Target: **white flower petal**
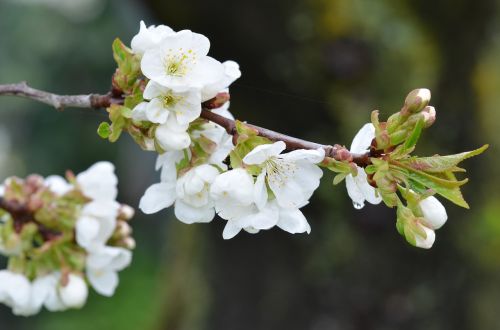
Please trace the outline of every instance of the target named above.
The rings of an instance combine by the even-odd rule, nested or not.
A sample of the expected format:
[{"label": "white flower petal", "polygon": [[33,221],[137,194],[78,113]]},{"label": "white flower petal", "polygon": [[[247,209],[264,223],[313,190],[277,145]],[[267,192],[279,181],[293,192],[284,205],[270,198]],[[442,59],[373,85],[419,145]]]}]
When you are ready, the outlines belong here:
[{"label": "white flower petal", "polygon": [[416,245],[417,247],[426,249],[430,249],[433,245],[435,241],[435,231],[422,225],[421,227],[425,232],[427,237],[425,239],[419,235],[415,235]]},{"label": "white flower petal", "polygon": [[147,27],[142,20],[140,23],[140,30],[138,34],[133,37],[131,43],[131,47],[134,53],[138,54],[142,54],[147,50],[158,46],[164,37],[174,33],[172,29],[167,26],[163,25],[155,26],[154,25]]},{"label": "white flower petal", "polygon": [[224,226],[223,235],[223,239],[227,240],[232,238],[236,236],[241,230],[242,228],[238,226],[232,221],[227,221],[225,228]]},{"label": "white flower petal", "polygon": [[316,164],[322,161],[325,157],[325,151],[322,147],[318,149],[314,150],[306,150],[302,149],[291,151],[291,152],[280,155],[280,158],[284,159],[287,161],[298,161],[302,160],[307,161],[310,163]]},{"label": "white flower petal", "polygon": [[44,181],[44,185],[47,187],[53,192],[58,195],[63,195],[75,188],[62,177],[57,175],[52,175],[47,177]]},{"label": "white flower petal", "polygon": [[142,197],[139,204],[139,208],[146,214],[152,214],[158,212],[163,209],[169,207],[174,203],[176,196],[175,186],[175,182],[161,182],[163,183],[154,184],[148,188]]},{"label": "white flower petal", "polygon": [[214,207],[209,205],[200,207],[191,206],[178,199],[175,204],[175,214],[176,218],[183,222],[187,224],[200,223],[207,223],[213,220],[215,215],[215,211]]},{"label": "white flower petal", "polygon": [[353,140],[350,148],[350,152],[355,153],[362,153],[366,152],[369,148],[373,139],[375,138],[375,127],[370,123],[366,123],[360,130],[356,135]]},{"label": "white flower petal", "polygon": [[353,206],[354,205],[356,209],[360,209],[364,207],[365,197],[364,193],[361,190],[358,186],[354,178],[350,173],[349,175],[347,175],[345,179],[347,191],[349,196],[353,202]]},{"label": "white flower petal", "polygon": [[187,133],[188,125],[182,125],[178,123],[174,116],[169,116],[166,123],[162,124],[158,126],[155,132],[155,137],[157,142],[163,149],[167,151],[180,150],[188,148],[191,143],[190,135]]},{"label": "white flower petal", "polygon": [[148,120],[149,121],[153,123],[163,124],[167,121],[170,111],[164,107],[163,103],[160,99],[156,98],[155,98],[148,103],[146,107],[146,116]]},{"label": "white flower petal", "polygon": [[259,209],[263,209],[266,204],[268,199],[267,185],[266,187],[265,180],[266,173],[267,172],[263,171],[262,172],[257,178],[254,188],[254,199],[255,203]]},{"label": "white flower petal", "polygon": [[243,163],[250,165],[257,165],[263,163],[271,157],[279,155],[282,151],[286,149],[286,144],[282,141],[277,141],[276,143],[270,144],[259,145],[247,154],[243,159]]},{"label": "white flower petal", "polygon": [[108,200],[115,200],[117,195],[117,186],[118,180],[114,172],[114,166],[110,162],[106,162],[99,162],[93,165],[87,170],[77,175],[76,179],[83,192],[86,196],[95,200],[97,199]]},{"label": "white flower petal", "polygon": [[146,111],[148,104],[148,102],[142,102],[137,105],[134,108],[132,112],[132,120],[137,123],[140,122],[144,121],[148,121],[147,114],[146,116]]},{"label": "white flower petal", "polygon": [[66,307],[71,308],[81,308],[85,303],[87,299],[88,295],[88,289],[87,285],[81,276],[76,275],[72,273],[68,275],[68,281],[66,286],[59,286],[59,293],[61,300]]},{"label": "white flower petal", "polygon": [[307,221],[307,220],[303,214],[299,209],[289,209],[281,208],[280,211],[279,220],[277,226],[283,230],[288,232],[292,234],[301,233],[307,232],[309,234],[311,230],[310,226]]},{"label": "white flower petal", "polygon": [[151,80],[150,80],[146,86],[143,93],[143,98],[147,100],[151,100],[167,93],[169,90],[168,88],[161,85]]},{"label": "white flower petal", "polygon": [[113,271],[103,271],[105,272],[97,271],[87,270],[87,277],[90,283],[96,292],[104,296],[110,297],[114,295],[117,286],[119,282],[119,278],[117,273]]}]

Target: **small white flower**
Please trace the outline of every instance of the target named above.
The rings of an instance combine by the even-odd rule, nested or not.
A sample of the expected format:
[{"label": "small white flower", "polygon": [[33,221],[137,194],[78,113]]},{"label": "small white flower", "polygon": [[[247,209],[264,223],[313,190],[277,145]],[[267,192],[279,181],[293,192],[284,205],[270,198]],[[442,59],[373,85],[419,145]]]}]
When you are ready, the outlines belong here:
[{"label": "small white flower", "polygon": [[223,63],[224,69],[224,73],[219,81],[214,82],[210,85],[205,86],[202,90],[202,101],[206,101],[216,96],[220,92],[227,88],[236,80],[241,77],[241,72],[239,66],[239,64],[233,61],[227,61]]},{"label": "small white flower", "polygon": [[164,37],[160,46],[150,49],[145,52],[141,61],[141,70],[146,77],[165,87],[181,92],[194,88],[200,89],[213,84],[223,79],[225,72],[224,66],[218,61],[208,56],[207,55],[210,45],[209,41],[205,36],[186,30],[184,30]]},{"label": "small white flower", "polygon": [[145,113],[147,118],[150,122],[162,124],[165,123],[169,115],[174,115],[176,118],[178,123],[182,125],[188,124],[198,118],[201,112],[201,95],[199,89],[192,89],[182,92],[176,92],[153,81],[150,81],[145,88],[143,95],[144,99],[151,100],[147,105]]},{"label": "small white flower", "polygon": [[49,188],[49,190],[53,192],[58,195],[63,195],[75,188],[74,187],[62,177],[57,175],[52,175],[47,177],[44,181],[44,185]]},{"label": "small white flower", "polygon": [[[354,207],[357,209],[363,208],[366,201],[372,204],[378,204],[382,201],[381,197],[377,195],[376,189],[368,183],[366,173],[363,168],[357,166],[358,173],[356,177],[353,177],[350,173],[346,178],[346,186],[349,197],[352,199]],[[355,153],[363,153],[368,150],[375,135],[375,129],[372,123],[368,123],[363,126],[354,138],[351,145],[350,152]]]},{"label": "small white flower", "polygon": [[284,208],[280,206],[276,200],[268,201],[267,189],[264,180],[264,176],[259,176],[254,184],[253,178],[245,169],[237,168],[221,174],[214,181],[211,188],[211,195],[215,202],[216,211],[223,219],[227,220],[223,233],[223,238],[228,239],[232,238],[239,233],[242,229],[250,233],[256,233],[262,230],[266,230],[276,226],[292,234],[297,233],[310,232],[310,227],[302,213],[298,208]]},{"label": "small white flower", "polygon": [[[147,189],[144,195],[141,199],[139,207],[144,213],[148,214],[155,213],[165,208],[169,207],[175,203],[175,214],[178,219],[183,222],[189,224],[197,222],[210,222],[213,218],[215,214],[214,205],[209,193],[210,185],[220,172],[214,167],[207,164],[203,164],[189,170],[176,181],[170,179],[153,185]],[[166,170],[164,166],[162,176]]]},{"label": "small white flower", "polygon": [[447,213],[445,208],[439,200],[433,196],[430,196],[419,202],[419,206],[422,212],[425,223],[430,228],[435,230],[440,228],[444,225],[448,218]]},{"label": "small white flower", "polygon": [[122,270],[130,264],[132,257],[132,253],[127,249],[116,247],[105,246],[98,250],[94,251],[88,255],[86,263],[86,271],[88,279],[93,288],[100,294],[108,297],[113,295],[119,282],[119,280],[117,272]]},{"label": "small white flower", "polygon": [[210,185],[219,173],[217,169],[210,165],[204,164],[191,169],[177,180],[176,191],[177,198],[175,204],[175,216],[181,221],[188,224],[199,222],[210,222],[215,215],[214,205],[209,193]]},{"label": "small white flower", "polygon": [[120,206],[117,202],[113,201],[98,200],[86,204],[81,211],[75,227],[76,240],[79,245],[88,250],[92,250],[104,246],[115,230],[116,224],[116,220]]},{"label": "small white flower", "polygon": [[323,160],[325,152],[323,149],[311,150],[297,150],[283,154],[280,153],[285,150],[286,146],[284,142],[280,141],[271,144],[266,144],[258,146],[244,157],[243,162],[248,165],[259,165],[262,169],[260,176],[264,176],[268,185],[273,192],[280,206],[287,208],[299,208],[307,202],[319,185],[323,172],[316,164]]},{"label": "small white flower", "polygon": [[157,47],[162,41],[165,37],[174,33],[174,31],[166,25],[160,25],[156,26],[152,25],[147,28],[143,20],[140,23],[140,30],[137,35],[132,38],[131,45],[132,51],[137,54],[142,55],[146,51],[153,48]]},{"label": "small white flower", "polygon": [[94,200],[115,200],[117,195],[117,184],[118,180],[114,172],[114,166],[109,162],[102,161],[93,165],[87,170],[77,175],[76,179],[84,195]]},{"label": "small white flower", "polygon": [[191,139],[187,131],[189,124],[180,124],[174,116],[169,116],[164,124],[159,125],[155,131],[155,137],[156,141],[162,149],[166,151],[181,150],[185,149],[189,147],[191,143]]},{"label": "small white flower", "polygon": [[68,281],[65,286],[60,285],[58,289],[60,298],[63,304],[68,308],[81,308],[85,303],[87,299],[88,295],[88,289],[87,285],[82,277],[71,272],[68,276]]}]

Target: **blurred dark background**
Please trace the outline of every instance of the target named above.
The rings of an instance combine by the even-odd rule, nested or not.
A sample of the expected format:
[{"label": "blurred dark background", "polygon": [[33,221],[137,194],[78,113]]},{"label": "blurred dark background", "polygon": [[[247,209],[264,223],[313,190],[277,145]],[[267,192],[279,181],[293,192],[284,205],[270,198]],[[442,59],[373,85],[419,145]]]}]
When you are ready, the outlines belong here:
[{"label": "blurred dark background", "polygon": [[[186,28],[206,35],[212,42],[211,55],[220,60],[233,59],[240,63],[243,75],[232,87],[231,111],[241,119],[316,142],[349,144],[353,136],[368,119],[371,110],[378,108],[384,118],[399,109],[408,91],[420,87],[431,88],[439,121],[425,133],[416,151],[421,155],[462,152],[490,142],[487,154],[466,163],[471,181],[463,190],[473,209],[464,210],[447,203],[449,223],[438,232],[434,248],[428,252],[411,247],[395,231],[395,213],[385,207],[368,205],[361,211],[354,210],[343,186],[331,187],[332,176],[326,172],[323,183],[304,211],[312,227],[312,234],[293,236],[276,229],[255,235],[243,234],[227,242],[221,238],[224,221],[216,219],[209,225],[185,225],[176,220],[170,210],[148,217],[139,213],[133,222],[137,243],[132,266],[120,274],[121,283],[113,299],[92,294],[83,310],[60,313],[44,313],[28,319],[14,317],[6,307],[0,306],[0,329],[111,329],[248,330],[287,329],[291,330],[370,329],[500,329],[500,208],[498,135],[500,116],[500,6],[497,0],[377,0],[259,0],[247,1],[183,0],[111,1],[89,0],[0,0],[0,84],[26,80],[33,86],[55,92],[73,94],[108,91],[114,66],[110,46],[116,36],[129,43],[143,18],[148,24],[166,24],[177,30]],[[62,113],[31,101],[5,97],[0,100],[0,176],[63,173],[67,168],[79,172],[99,160],[114,161],[120,180],[120,200],[136,206],[143,191],[160,176],[153,172],[154,154],[142,152],[127,136],[114,145],[100,139],[95,132],[98,124],[107,118],[103,113],[72,109]]]}]

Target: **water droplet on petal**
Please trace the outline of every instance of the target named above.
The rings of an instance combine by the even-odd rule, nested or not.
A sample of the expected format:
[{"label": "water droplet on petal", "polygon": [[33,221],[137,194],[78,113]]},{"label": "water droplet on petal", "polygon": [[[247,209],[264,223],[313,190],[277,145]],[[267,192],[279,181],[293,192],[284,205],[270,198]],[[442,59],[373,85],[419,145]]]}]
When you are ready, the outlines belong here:
[{"label": "water droplet on petal", "polygon": [[363,208],[363,204],[356,202],[353,201],[353,206],[355,209],[359,209],[358,210]]}]

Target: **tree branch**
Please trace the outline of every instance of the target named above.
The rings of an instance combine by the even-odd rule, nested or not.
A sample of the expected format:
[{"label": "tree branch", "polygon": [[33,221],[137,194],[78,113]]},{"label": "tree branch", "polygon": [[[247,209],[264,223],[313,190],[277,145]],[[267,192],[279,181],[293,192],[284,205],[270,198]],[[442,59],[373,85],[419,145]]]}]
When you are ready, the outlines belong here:
[{"label": "tree branch", "polygon": [[[21,82],[14,84],[8,84],[0,85],[0,95],[8,95],[22,97],[38,101],[51,106],[59,110],[72,107],[94,109],[106,108],[113,104],[123,104],[123,98],[117,97],[112,93],[105,94],[71,95],[59,95],[36,89],[29,87],[26,82]],[[339,160],[351,160],[359,166],[364,167],[370,164],[370,153],[360,154],[352,154],[345,148],[339,145],[325,145],[300,139],[286,135],[261,127],[249,124],[248,125],[257,131],[260,136],[265,137],[273,141],[281,141],[285,142],[287,146],[287,150],[306,149],[316,149],[321,148],[325,149],[325,156]],[[203,104],[203,108],[200,116],[225,128],[228,134],[235,135],[236,133],[235,121],[216,114],[211,111],[216,103],[209,100]]]}]

